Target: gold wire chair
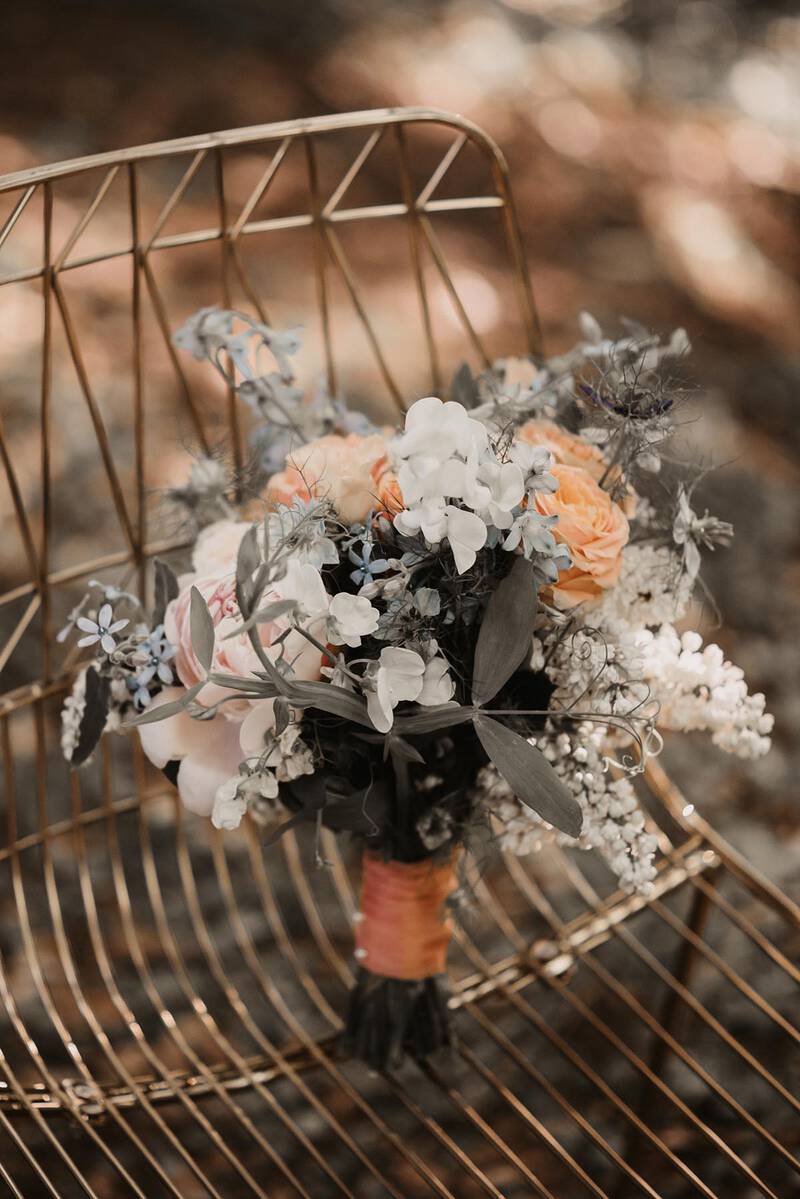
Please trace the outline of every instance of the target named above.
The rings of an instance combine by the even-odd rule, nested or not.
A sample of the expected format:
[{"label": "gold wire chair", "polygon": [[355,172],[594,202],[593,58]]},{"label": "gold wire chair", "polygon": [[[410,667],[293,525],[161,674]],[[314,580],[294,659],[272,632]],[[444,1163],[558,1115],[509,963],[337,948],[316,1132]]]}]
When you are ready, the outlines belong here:
[{"label": "gold wire chair", "polygon": [[93,765],[71,777],[59,755],[58,711],[75,662],[53,634],[92,575],[143,590],[152,556],[181,552],[181,533],[170,529],[161,494],[192,446],[228,445],[238,467],[247,459],[245,418],[199,366],[176,356],[169,335],[200,303],[247,306],[280,325],[303,319],[307,378],[322,370],[376,413],[441,384],[465,353],[480,368],[499,352],[537,351],[540,338],[504,159],[493,141],[463,118],[420,108],[360,113],[238,130],[109,153],[0,177],[0,354],[3,360],[3,684],[0,708],[5,784],[5,833],[0,852],[0,1188],[15,1196],[375,1196],[721,1197],[799,1195],[796,994],[799,909],[724,843],[655,767],[649,773],[650,811],[661,849],[654,895],[648,902],[620,894],[597,860],[554,850],[496,865],[482,877],[451,954],[452,997],[460,1037],[455,1057],[376,1076],[336,1055],[336,1036],[352,973],[353,864],[348,846],[324,838],[325,868],[314,869],[314,839],[292,834],[265,854],[255,829],[225,836],[182,814],[170,788],[143,760],[134,738],[106,739]]}]

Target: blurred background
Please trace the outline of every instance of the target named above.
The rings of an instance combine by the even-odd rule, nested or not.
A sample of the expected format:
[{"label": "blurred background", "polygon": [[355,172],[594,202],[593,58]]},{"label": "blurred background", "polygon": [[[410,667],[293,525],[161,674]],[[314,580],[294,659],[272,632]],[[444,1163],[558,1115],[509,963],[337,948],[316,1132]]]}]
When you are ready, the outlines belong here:
[{"label": "blurred background", "polygon": [[[697,791],[728,834],[786,884],[799,880],[800,664],[800,421],[800,18],[793,3],[692,0],[670,5],[657,0],[428,0],[402,4],[376,0],[326,0],[290,5],[260,0],[81,1],[30,0],[4,14],[5,67],[0,77],[0,172],[143,142],[301,116],[393,105],[435,105],[471,117],[500,143],[509,160],[547,352],[556,352],[574,340],[576,312],[586,307],[611,329],[624,314],[662,331],[684,324],[695,346],[690,368],[698,392],[690,441],[704,461],[723,465],[704,485],[703,503],[738,527],[734,547],[707,562],[706,579],[725,616],[723,628],[707,627],[767,695],[777,720],[774,751],[758,765],[741,765],[682,742],[666,758],[684,784]],[[503,271],[464,234],[455,248],[465,262],[461,278],[481,331],[505,353],[525,348],[503,326],[508,311],[498,276]],[[30,377],[20,362],[33,323],[24,302],[3,323],[7,422],[28,403]],[[412,280],[392,245],[372,242],[369,253],[382,288],[402,305]],[[199,178],[188,197],[197,226],[214,220],[213,181]],[[269,284],[287,321],[300,316],[291,269]],[[109,368],[107,337],[92,334],[90,303],[82,336],[93,365]],[[195,269],[184,282],[200,303],[220,302]],[[59,225],[64,237],[83,209],[67,194]],[[281,180],[291,210],[292,172],[305,169],[288,161]],[[6,573],[14,579],[13,551],[7,541]],[[364,173],[379,183],[380,162]],[[193,307],[187,294],[180,319]]]},{"label": "blurred background", "polygon": [[[708,603],[692,614],[767,696],[776,721],[773,751],[759,763],[742,763],[709,749],[705,738],[671,738],[662,761],[705,816],[775,882],[800,899],[800,17],[796,3],[638,0],[325,0],[292,4],[270,0],[29,0],[4,11],[0,109],[0,174],[99,151],[247,125],[393,105],[426,105],[458,112],[484,128],[508,158],[547,354],[557,353],[577,340],[576,313],[587,308],[612,332],[626,315],[664,333],[684,325],[694,346],[688,366],[695,394],[682,441],[702,462],[720,467],[704,480],[697,505],[736,525],[734,546],[706,557],[703,576],[722,616]],[[0,393],[22,501],[35,525],[42,515],[38,415],[42,326],[42,210],[31,204],[2,248],[0,267],[20,280],[0,293]],[[52,568],[69,574],[72,564],[123,547],[62,321],[54,322]],[[126,497],[135,497],[130,370],[131,264],[118,260],[62,273],[63,293]],[[370,295],[370,311],[409,400],[428,391],[405,236],[391,236],[388,220],[377,237],[340,235]],[[442,236],[452,274],[477,331],[496,355],[525,352],[494,213],[455,218]],[[202,304],[221,303],[218,245],[191,246],[192,234],[219,221],[219,201],[211,158],[200,167],[161,233],[189,241],[151,259],[169,330]],[[182,394],[150,307],[144,325],[147,411],[146,485],[152,537],[171,534],[162,491],[185,471],[196,436],[191,423],[173,416]],[[309,262],[287,231],[265,245],[247,238],[251,281],[276,325],[309,324],[302,378],[312,386],[322,363]],[[42,727],[23,708],[11,723],[18,796],[34,796],[36,747],[47,741],[47,821],[63,820],[74,800],[58,752],[58,697],[51,699]],[[0,844],[0,945],[18,1001],[46,1057],[64,1048],[41,1013],[16,926],[18,901]],[[393,416],[342,286],[330,293],[343,385],[372,415]],[[11,497],[0,481],[0,579],[8,634],[25,620],[32,591]],[[130,238],[125,174],[118,177],[69,254],[92,257]],[[2,653],[3,693],[28,687],[41,673],[39,615],[34,613],[11,652]],[[194,823],[188,829],[206,921],[226,954],[231,940],[209,854]],[[102,180],[102,174],[54,187],[54,247],[65,246]],[[146,238],[187,164],[161,161],[141,167],[140,221]],[[289,153],[258,217],[296,214],[307,205],[305,161]],[[43,970],[58,973],[58,956],[35,854],[27,854],[25,884]],[[98,822],[90,866],[113,953],[127,954],[116,921],[105,826]],[[396,200],[396,172],[379,147],[347,194],[348,206]],[[80,944],[82,900],[68,837],[53,840],[61,901],[71,937]],[[225,397],[207,368],[184,362],[211,444],[222,438]],[[432,291],[433,316],[450,370],[472,351],[440,283]],[[268,159],[245,151],[226,160],[230,212],[241,212]],[[421,189],[452,140],[432,127],[414,132],[413,180]],[[464,152],[442,194],[479,195],[488,191],[485,165]],[[153,806],[158,869],[175,880],[172,808]],[[321,185],[329,196],[364,141],[363,133],[320,159]],[[237,898],[258,939],[264,930],[243,857]],[[177,899],[169,917],[199,973],[203,962]],[[135,830],[122,848],[134,895],[143,893]],[[80,776],[84,805],[99,804],[105,784],[99,767]],[[288,882],[280,897],[298,945],[306,933]],[[78,579],[58,590],[54,629],[83,591]],[[17,803],[18,836],[34,835],[39,814],[32,801]],[[119,738],[112,743],[119,797],[133,776]],[[159,960],[158,980],[171,1002],[172,970]],[[782,1042],[759,1045],[770,1061],[782,1062]],[[687,1150],[699,1164],[708,1160],[702,1140]],[[101,1195],[115,1193],[96,1161]],[[14,200],[0,195],[0,227]],[[54,674],[70,664],[55,647]],[[152,1019],[153,1045],[168,1040]],[[753,1015],[736,1010],[741,1031]],[[119,581],[111,566],[100,577]]]}]

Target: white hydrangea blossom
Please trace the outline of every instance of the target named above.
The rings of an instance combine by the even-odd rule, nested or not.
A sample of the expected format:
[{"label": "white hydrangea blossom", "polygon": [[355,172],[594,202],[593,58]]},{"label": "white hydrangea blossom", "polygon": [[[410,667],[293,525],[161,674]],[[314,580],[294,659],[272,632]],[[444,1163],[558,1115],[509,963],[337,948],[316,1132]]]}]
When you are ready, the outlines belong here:
[{"label": "white hydrangea blossom", "polygon": [[355,596],[343,591],[331,598],[326,628],[328,639],[333,645],[345,644],[353,649],[361,645],[362,637],[371,635],[377,629],[380,613],[371,603],[369,599],[363,596]]},{"label": "white hydrangea blossom", "polygon": [[640,630],[639,639],[643,677],[650,682],[661,704],[659,723],[664,728],[686,731],[704,730],[711,733],[712,742],[724,750],[743,758],[755,759],[766,754],[770,747],[769,735],[773,726],[773,717],[765,712],[765,699],[762,693],[749,694],[742,669],[726,660],[721,648],[714,644],[703,645],[701,636],[692,630],[679,635],[671,625],[665,624],[658,631]]},{"label": "white hydrangea blossom", "polygon": [[427,660],[414,650],[400,647],[388,647],[383,649],[377,662],[372,662],[364,678],[362,688],[365,692],[370,720],[379,732],[386,733],[391,729],[394,719],[394,710],[400,702],[414,701],[424,706],[435,706],[447,702],[452,698],[454,687],[447,663],[442,657],[434,655],[439,646],[432,640],[429,647],[433,652]]},{"label": "white hydrangea blossom", "polygon": [[557,489],[557,480],[548,472],[551,456],[545,452],[518,451],[504,460],[491,443],[486,425],[472,418],[461,404],[453,401],[443,402],[435,397],[426,397],[413,404],[406,414],[404,432],[392,443],[392,456],[405,507],[393,519],[399,533],[410,536],[421,534],[432,546],[448,540],[459,575],[472,567],[478,551],[487,543],[490,529],[502,531],[510,530],[528,492]]}]

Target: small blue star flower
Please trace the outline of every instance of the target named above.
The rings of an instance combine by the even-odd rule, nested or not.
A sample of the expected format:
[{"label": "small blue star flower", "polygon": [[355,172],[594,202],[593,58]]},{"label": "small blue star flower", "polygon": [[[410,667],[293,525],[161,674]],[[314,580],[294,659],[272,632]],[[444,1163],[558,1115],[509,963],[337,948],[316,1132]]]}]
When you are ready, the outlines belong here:
[{"label": "small blue star flower", "polygon": [[114,634],[125,628],[130,622],[126,619],[114,621],[112,606],[106,602],[100,609],[96,621],[80,616],[76,621],[77,627],[87,635],[78,640],[78,647],[86,647],[99,642],[103,651],[107,654],[111,654],[116,647]]},{"label": "small blue star flower", "polygon": [[389,562],[385,559],[372,560],[372,553],[375,545],[370,541],[362,542],[361,552],[357,553],[355,549],[351,547],[348,551],[349,560],[358,568],[350,573],[350,578],[355,584],[360,586],[371,581],[378,575],[386,572],[389,568]]},{"label": "small blue star flower", "polygon": [[175,656],[176,648],[165,638],[163,624],[152,631],[139,648],[139,652],[147,655],[141,669],[127,680],[127,684],[133,695],[134,702],[137,707],[146,707],[151,698],[149,687],[155,678],[166,687],[174,682],[173,670],[168,663]]}]

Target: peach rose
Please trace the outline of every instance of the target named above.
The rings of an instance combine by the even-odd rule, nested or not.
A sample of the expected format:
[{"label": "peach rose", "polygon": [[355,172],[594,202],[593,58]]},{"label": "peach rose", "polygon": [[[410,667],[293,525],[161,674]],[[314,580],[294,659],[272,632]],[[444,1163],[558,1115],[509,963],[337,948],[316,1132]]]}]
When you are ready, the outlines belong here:
[{"label": "peach rose", "polygon": [[509,389],[516,387],[529,388],[535,384],[540,374],[545,374],[531,359],[523,357],[509,357],[504,360],[503,365],[505,386]]},{"label": "peach rose", "polygon": [[[528,421],[519,428],[516,435],[518,440],[546,448],[553,456],[556,462],[566,465],[582,467],[598,484],[606,473],[608,465],[602,451],[596,446],[575,435],[563,430],[553,422],[542,419]],[[629,489],[620,504],[626,516],[631,520],[636,513],[637,498],[633,490]],[[618,465],[610,470],[609,477],[612,481],[621,477]]]},{"label": "peach rose", "polygon": [[583,467],[597,483],[602,478],[607,465],[599,448],[570,433],[563,430],[554,423],[545,419],[528,420],[517,431],[516,436],[518,440],[546,448],[553,456],[556,462],[571,466]]},{"label": "peach rose", "polygon": [[567,546],[573,559],[573,566],[560,574],[558,582],[552,587],[555,603],[562,608],[570,608],[584,601],[592,599],[617,582],[621,566],[621,553],[629,537],[628,521],[620,506],[614,502],[583,467],[556,463],[551,471],[560,484],[558,490],[552,494],[536,492],[535,507],[542,515],[559,517],[552,531],[556,539]]},{"label": "peach rose", "polygon": [[364,436],[355,433],[345,436],[334,434],[326,435],[295,450],[287,458],[285,469],[269,479],[267,497],[274,503],[290,504],[295,497],[328,499],[344,522],[351,523],[363,520],[371,509],[397,510],[400,505],[397,483],[389,465],[386,439],[379,434]]}]

